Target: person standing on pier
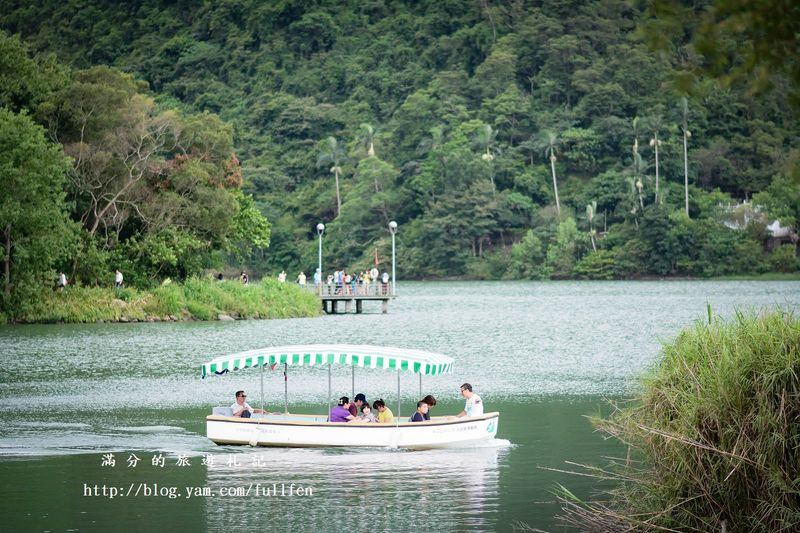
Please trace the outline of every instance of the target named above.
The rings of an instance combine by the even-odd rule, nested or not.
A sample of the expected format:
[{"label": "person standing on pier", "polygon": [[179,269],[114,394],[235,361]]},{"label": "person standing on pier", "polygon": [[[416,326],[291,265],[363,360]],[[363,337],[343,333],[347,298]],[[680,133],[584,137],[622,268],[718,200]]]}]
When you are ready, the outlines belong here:
[{"label": "person standing on pier", "polygon": [[389,276],[387,272],[383,272],[381,279],[382,283],[382,292],[384,295],[388,294],[388,288]]},{"label": "person standing on pier", "polygon": [[300,286],[301,288],[305,288],[306,286],[306,276],[302,270],[297,277],[297,282]]},{"label": "person standing on pier", "polygon": [[363,278],[364,284],[364,294],[369,295],[370,293],[370,284],[372,280],[371,273],[370,271],[365,271]]},{"label": "person standing on pier", "polygon": [[337,269],[334,273],[335,294],[341,294],[342,280],[342,271],[338,270]]},{"label": "person standing on pier", "polygon": [[343,270],[342,273],[344,277],[343,282],[344,294],[349,294],[350,292],[350,288],[352,280],[352,276]]}]

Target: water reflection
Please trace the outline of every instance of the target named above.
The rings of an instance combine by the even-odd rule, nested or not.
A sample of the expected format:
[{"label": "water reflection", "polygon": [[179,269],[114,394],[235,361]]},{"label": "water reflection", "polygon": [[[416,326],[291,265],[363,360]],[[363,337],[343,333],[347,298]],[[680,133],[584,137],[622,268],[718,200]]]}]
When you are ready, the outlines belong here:
[{"label": "water reflection", "polygon": [[[507,440],[499,439],[487,446],[418,452],[381,449],[346,450],[280,449],[261,451],[237,448],[225,448],[214,454],[214,464],[207,469],[207,485],[216,495],[223,491],[250,490],[249,495],[242,497],[218,497],[207,508],[207,523],[210,530],[240,526],[302,531],[339,530],[460,530],[487,531],[496,529],[500,498],[499,490],[500,466],[511,446]],[[231,457],[238,458],[239,467],[231,465]],[[304,495],[309,488],[313,495]]]},{"label": "water reflection", "polygon": [[105,423],[71,423],[36,421],[19,421],[3,424],[0,428],[0,457],[39,457],[94,453],[125,452],[140,450],[159,451],[175,455],[180,454],[197,455],[207,451],[214,446],[204,436],[188,431],[182,427],[172,426],[131,426],[109,425]]}]

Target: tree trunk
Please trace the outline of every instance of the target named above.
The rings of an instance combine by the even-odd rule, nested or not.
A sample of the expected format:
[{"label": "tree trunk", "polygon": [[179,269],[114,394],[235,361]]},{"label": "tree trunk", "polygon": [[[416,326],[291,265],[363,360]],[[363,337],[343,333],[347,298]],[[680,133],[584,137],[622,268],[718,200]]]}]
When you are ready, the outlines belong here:
[{"label": "tree trunk", "polygon": [[5,289],[4,291],[7,296],[10,295],[11,289],[10,267],[11,257],[11,225],[10,223],[6,226],[5,233],[5,246],[4,267]]},{"label": "tree trunk", "polygon": [[340,214],[341,206],[340,192],[339,185],[339,175],[338,171],[334,172],[335,176],[336,189],[337,199],[337,218]]},{"label": "tree trunk", "polygon": [[552,175],[554,187],[555,198],[557,210],[557,213],[560,217],[560,205],[558,192],[557,185],[557,181],[555,167],[555,161],[552,150],[551,148],[551,154],[550,158]]},{"label": "tree trunk", "polygon": [[683,141],[684,156],[684,160],[685,196],[685,208],[686,216],[689,217],[688,191],[688,160],[687,143],[686,128],[684,128]]},{"label": "tree trunk", "polygon": [[656,174],[655,179],[656,177],[655,186],[655,203],[660,203],[659,198],[659,171],[658,148],[659,142],[658,137],[656,132],[654,136],[655,142],[654,141],[655,157],[655,168]]},{"label": "tree trunk", "polygon": [[491,159],[490,160],[491,155],[489,151],[489,147],[487,145],[486,150],[487,161],[490,169],[490,181],[492,186],[493,196],[494,198],[496,195],[496,188],[495,184],[494,177],[493,165]]}]

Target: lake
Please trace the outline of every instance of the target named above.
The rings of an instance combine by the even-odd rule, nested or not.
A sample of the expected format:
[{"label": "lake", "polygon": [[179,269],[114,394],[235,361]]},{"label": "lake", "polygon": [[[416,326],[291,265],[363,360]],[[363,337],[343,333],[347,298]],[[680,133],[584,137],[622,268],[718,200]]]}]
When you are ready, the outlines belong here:
[{"label": "lake", "polygon": [[[546,530],[559,530],[555,517],[559,509],[551,493],[559,482],[583,498],[599,488],[592,480],[547,469],[575,469],[564,461],[602,465],[626,450],[596,434],[585,416],[608,411],[607,401],[634,395],[638,377],[658,361],[660,345],[705,316],[708,302],[717,316],[730,317],[736,309],[795,308],[800,304],[800,282],[717,281],[569,282],[399,282],[397,299],[382,316],[379,303],[365,303],[365,313],[304,319],[224,322],[0,326],[0,403],[3,415],[0,430],[0,503],[5,531],[125,531],[139,528],[178,531],[215,531],[245,528],[303,531],[384,530],[482,531],[511,530],[523,524]],[[446,451],[303,449],[261,449],[216,446],[205,438],[205,417],[214,405],[231,405],[236,389],[245,389],[252,406],[283,410],[284,383],[282,370],[266,371],[262,401],[258,371],[244,371],[202,380],[199,365],[216,356],[260,347],[297,343],[372,344],[424,349],[454,356],[454,374],[423,379],[423,394],[433,394],[439,402],[432,414],[455,414],[463,408],[458,386],[468,381],[483,398],[487,411],[501,411],[498,440],[484,446]],[[327,407],[327,369],[293,367],[288,373],[289,407],[292,412],[324,412]],[[370,401],[383,397],[394,410],[396,403],[396,374],[358,368],[353,392],[351,369],[333,368],[333,397],[365,391]],[[417,375],[402,376],[402,415],[408,416],[420,393]]]}]

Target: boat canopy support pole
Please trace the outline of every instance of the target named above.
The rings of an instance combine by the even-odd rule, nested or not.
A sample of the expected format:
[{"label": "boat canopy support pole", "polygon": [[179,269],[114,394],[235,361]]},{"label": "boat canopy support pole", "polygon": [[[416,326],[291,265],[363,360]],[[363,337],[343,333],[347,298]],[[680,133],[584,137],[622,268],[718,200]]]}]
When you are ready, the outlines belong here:
[{"label": "boat canopy support pole", "polygon": [[351,367],[352,373],[352,390],[351,401],[355,396],[355,375],[354,377],[355,371],[355,367],[353,366]]},{"label": "boat canopy support pole", "polygon": [[397,413],[395,419],[399,421],[401,403],[400,396],[400,383],[401,381],[400,376],[401,378],[400,370],[398,370],[397,375]]},{"label": "boat canopy support pole", "polygon": [[285,363],[284,373],[285,391],[285,413],[288,414],[288,363]]},{"label": "boat canopy support pole", "polygon": [[261,408],[263,411],[265,406],[264,397],[264,366],[263,364],[261,365],[260,380],[261,404]]},{"label": "boat canopy support pole", "polygon": [[422,380],[422,375],[420,372],[419,377],[419,395],[421,399],[423,397]]},{"label": "boat canopy support pole", "polygon": [[331,375],[332,363],[329,363],[328,368],[328,416],[327,414],[328,419],[330,418],[330,414],[332,406],[331,403]]}]

